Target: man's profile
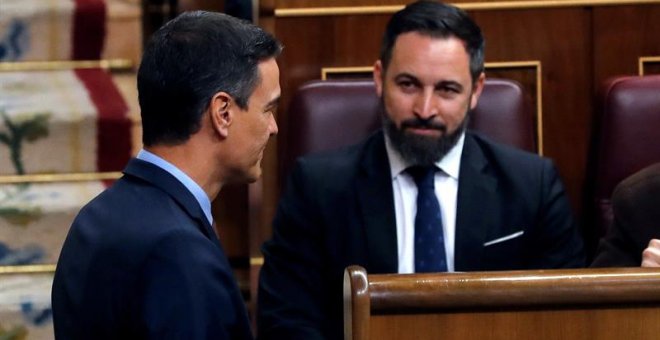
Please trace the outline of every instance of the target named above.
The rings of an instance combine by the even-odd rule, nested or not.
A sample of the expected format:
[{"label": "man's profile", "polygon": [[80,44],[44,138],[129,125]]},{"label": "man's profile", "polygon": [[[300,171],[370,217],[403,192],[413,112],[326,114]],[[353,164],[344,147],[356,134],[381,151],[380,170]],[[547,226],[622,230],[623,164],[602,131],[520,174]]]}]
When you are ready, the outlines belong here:
[{"label": "man's profile", "polygon": [[245,307],[229,264],[212,225],[211,202],[225,184],[256,181],[262,172],[260,164],[268,138],[278,132],[273,114],[280,96],[279,70],[275,59],[281,51],[280,43],[260,28],[223,14],[204,12],[191,12],[183,14],[166,24],[153,35],[145,50],[138,74],[138,89],[142,120],[144,149],[125,167],[124,176],[83,208],[74,221],[63,247],[57,267],[52,293],[55,333],[57,339],[252,339]]}]

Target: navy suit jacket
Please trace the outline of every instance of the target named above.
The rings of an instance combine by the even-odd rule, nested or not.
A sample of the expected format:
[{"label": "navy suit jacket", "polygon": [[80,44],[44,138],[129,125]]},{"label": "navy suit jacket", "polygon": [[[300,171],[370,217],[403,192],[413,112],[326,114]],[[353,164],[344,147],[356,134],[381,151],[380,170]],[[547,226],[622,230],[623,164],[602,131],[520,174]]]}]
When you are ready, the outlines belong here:
[{"label": "navy suit jacket", "polygon": [[[264,339],[341,339],[343,331],[342,312],[342,290],[343,270],[350,265],[361,265],[370,273],[396,273],[398,269],[396,222],[390,169],[382,132],[378,132],[362,143],[344,150],[300,159],[290,177],[275,218],[273,238],[263,246],[265,261],[260,276],[258,319],[258,336]],[[566,195],[552,162],[532,154],[498,144],[467,132],[460,167],[456,219],[455,254],[455,271],[509,270],[581,267],[585,266],[582,240],[574,223]],[[484,243],[521,232],[521,236],[489,245]]]},{"label": "navy suit jacket", "polygon": [[133,158],[124,171],[124,176],[84,207],[75,219],[64,244],[57,267],[52,292],[55,334],[58,339],[252,339],[245,307],[226,257],[212,228],[195,198],[176,178],[153,164]]}]

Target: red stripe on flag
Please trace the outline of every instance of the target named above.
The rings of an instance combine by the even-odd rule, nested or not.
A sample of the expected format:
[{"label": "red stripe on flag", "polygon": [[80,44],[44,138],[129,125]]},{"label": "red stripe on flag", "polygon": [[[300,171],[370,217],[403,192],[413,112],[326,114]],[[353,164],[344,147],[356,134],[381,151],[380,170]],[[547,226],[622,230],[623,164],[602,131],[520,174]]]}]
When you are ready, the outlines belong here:
[{"label": "red stripe on flag", "polygon": [[110,75],[101,69],[78,69],[74,71],[78,78],[82,81],[98,111],[97,124],[97,170],[102,172],[109,171],[119,171],[124,168],[131,156],[131,121],[127,115],[128,106],[114,84]]},{"label": "red stripe on flag", "polygon": [[100,59],[105,39],[106,29],[106,6],[104,0],[75,0],[73,32],[72,60],[95,60]]}]

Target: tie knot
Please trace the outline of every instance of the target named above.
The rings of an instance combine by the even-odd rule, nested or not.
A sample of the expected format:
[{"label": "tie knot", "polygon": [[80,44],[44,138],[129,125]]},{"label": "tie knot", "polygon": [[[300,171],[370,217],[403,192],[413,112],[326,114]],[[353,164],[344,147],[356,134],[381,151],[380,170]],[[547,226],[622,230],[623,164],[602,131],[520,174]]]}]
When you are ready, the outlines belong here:
[{"label": "tie knot", "polygon": [[438,170],[436,166],[414,166],[407,168],[407,172],[412,176],[418,188],[423,187],[434,187],[434,176],[436,171]]}]

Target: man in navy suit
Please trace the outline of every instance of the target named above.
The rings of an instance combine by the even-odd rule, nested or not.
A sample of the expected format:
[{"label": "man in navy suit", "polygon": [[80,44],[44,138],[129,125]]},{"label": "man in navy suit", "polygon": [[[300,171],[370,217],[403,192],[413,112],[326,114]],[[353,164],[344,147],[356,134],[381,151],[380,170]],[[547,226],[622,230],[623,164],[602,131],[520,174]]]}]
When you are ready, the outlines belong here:
[{"label": "man in navy suit", "polygon": [[273,115],[280,95],[279,70],[275,59],[281,51],[280,43],[260,28],[223,14],[203,12],[183,13],[154,33],[146,48],[138,74],[138,88],[142,119],[144,149],[125,168],[123,177],[84,207],[74,221],[63,247],[57,267],[52,293],[55,333],[57,339],[252,339],[245,306],[226,257],[212,226],[211,203],[225,183],[254,182],[261,174],[260,164],[268,138],[278,132]]},{"label": "man in navy suit", "polygon": [[345,266],[357,264],[363,266],[371,273],[408,273],[424,271],[467,271],[583,267],[584,261],[582,241],[575,226],[564,189],[552,162],[535,155],[501,145],[465,130],[469,110],[475,108],[484,83],[484,41],[479,27],[461,9],[437,2],[424,1],[411,4],[393,16],[386,28],[380,56],[374,67],[374,78],[383,109],[383,129],[359,144],[339,151],[302,158],[290,176],[275,218],[273,238],[263,246],[265,261],[260,274],[258,335],[265,339],[342,339],[342,280]]}]

